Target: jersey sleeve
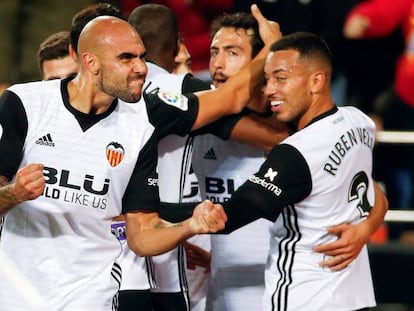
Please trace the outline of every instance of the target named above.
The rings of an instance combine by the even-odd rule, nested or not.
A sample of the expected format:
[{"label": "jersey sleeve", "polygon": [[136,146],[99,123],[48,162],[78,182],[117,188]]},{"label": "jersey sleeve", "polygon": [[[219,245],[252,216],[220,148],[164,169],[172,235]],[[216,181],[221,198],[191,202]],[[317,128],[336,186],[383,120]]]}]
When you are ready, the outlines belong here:
[{"label": "jersey sleeve", "polygon": [[265,218],[274,222],[284,206],[295,204],[310,194],[312,187],[312,181],[309,168],[306,161],[297,149],[290,145],[286,144],[282,144],[275,147],[269,154],[267,159],[256,173],[250,176],[244,184],[238,188],[229,201],[222,203],[228,218],[225,229],[222,233],[226,233],[231,232],[259,218]]},{"label": "jersey sleeve", "polygon": [[158,91],[157,93],[143,94],[147,108],[149,119],[151,123],[155,128],[158,139],[161,139],[168,135],[175,134],[181,136],[185,136],[190,132],[197,117],[199,106],[198,98],[193,94],[184,95],[174,92],[170,92]]},{"label": "jersey sleeve", "polygon": [[183,94],[192,93],[200,91],[212,89],[212,85],[211,84],[207,82],[194,77],[192,74],[188,74],[184,77],[182,85],[182,92]]},{"label": "jersey sleeve", "polygon": [[28,128],[28,122],[26,113],[23,105],[19,97],[13,91],[5,90],[0,99],[0,175],[4,176],[10,180],[11,180],[17,171],[21,161],[23,153],[22,151]]},{"label": "jersey sleeve", "polygon": [[[231,132],[235,125],[240,119],[247,111],[240,114],[237,114],[224,117],[201,128],[191,133],[193,136],[205,134],[209,133],[214,135],[224,140],[228,140],[230,138]],[[212,89],[212,85],[202,80],[196,78],[190,74],[187,74],[184,78],[182,86],[182,93],[184,94],[206,90]]]},{"label": "jersey sleeve", "polygon": [[223,117],[218,120],[206,125],[203,127],[192,132],[191,135],[195,136],[199,135],[208,134],[212,134],[224,140],[229,140],[231,135],[232,130],[242,117],[251,113],[247,110],[245,110],[240,113],[227,116]]},{"label": "jersey sleeve", "polygon": [[123,199],[122,212],[125,213],[131,211],[145,210],[148,211],[159,211],[159,201],[158,182],[156,170],[158,156],[157,149],[157,141],[155,135],[153,135],[142,149],[140,153],[135,167],[124,195]]},{"label": "jersey sleeve", "polygon": [[175,223],[183,221],[191,217],[193,213],[193,211],[197,204],[202,202],[169,203],[165,202],[161,202],[160,207],[159,216],[164,219],[170,222]]}]

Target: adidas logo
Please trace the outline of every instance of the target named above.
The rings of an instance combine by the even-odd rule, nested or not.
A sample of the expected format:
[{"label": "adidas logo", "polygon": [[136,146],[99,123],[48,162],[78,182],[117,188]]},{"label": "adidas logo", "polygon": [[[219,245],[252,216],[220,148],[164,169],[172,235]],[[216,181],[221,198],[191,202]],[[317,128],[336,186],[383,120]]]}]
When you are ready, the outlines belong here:
[{"label": "adidas logo", "polygon": [[205,159],[216,160],[217,158],[215,154],[215,152],[213,148],[209,149],[204,155],[203,158]]},{"label": "adidas logo", "polygon": [[55,145],[49,132],[48,134],[39,138],[35,143],[38,144],[46,146],[49,146],[54,147]]}]

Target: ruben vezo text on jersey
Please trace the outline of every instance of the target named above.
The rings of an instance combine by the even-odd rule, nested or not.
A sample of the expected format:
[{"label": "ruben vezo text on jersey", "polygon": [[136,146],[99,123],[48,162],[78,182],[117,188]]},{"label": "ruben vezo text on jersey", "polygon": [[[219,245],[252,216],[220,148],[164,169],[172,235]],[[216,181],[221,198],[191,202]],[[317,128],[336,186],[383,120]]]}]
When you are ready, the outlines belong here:
[{"label": "ruben vezo text on jersey", "polygon": [[360,144],[362,144],[368,147],[372,150],[374,145],[374,138],[368,130],[364,128],[358,128],[353,129],[349,129],[345,134],[341,135],[336,143],[335,143],[328,156],[328,158],[324,165],[324,170],[335,177],[337,171],[343,160],[349,151],[354,147]]}]

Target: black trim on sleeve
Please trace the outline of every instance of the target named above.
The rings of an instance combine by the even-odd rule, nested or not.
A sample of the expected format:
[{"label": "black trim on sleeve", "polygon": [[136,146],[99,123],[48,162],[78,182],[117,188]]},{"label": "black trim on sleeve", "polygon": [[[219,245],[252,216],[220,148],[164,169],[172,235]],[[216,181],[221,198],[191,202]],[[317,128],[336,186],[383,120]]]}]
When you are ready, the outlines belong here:
[{"label": "black trim on sleeve", "polygon": [[23,155],[22,151],[28,129],[28,121],[24,106],[20,98],[13,92],[6,89],[0,98],[0,125],[2,128],[2,134],[0,138],[0,174],[11,180],[18,168]]},{"label": "black trim on sleeve", "polygon": [[170,222],[175,223],[183,221],[187,219],[192,216],[193,211],[197,204],[202,203],[200,202],[177,203],[171,203],[161,202],[160,205],[160,209],[159,214],[160,218],[162,218]]},{"label": "black trim on sleeve", "polygon": [[194,77],[192,74],[187,74],[184,78],[182,84],[182,93],[184,94],[196,92],[206,90],[208,90],[212,88],[211,84],[207,82]]},{"label": "black trim on sleeve", "polygon": [[204,126],[204,127],[192,132],[191,135],[194,136],[206,134],[212,134],[224,140],[229,140],[231,135],[232,130],[242,117],[252,112],[246,109],[240,113],[227,116],[223,117],[220,119]]},{"label": "black trim on sleeve", "polygon": [[265,218],[274,222],[284,207],[288,205],[293,205],[307,197],[311,193],[312,187],[312,180],[309,167],[306,161],[300,152],[292,146],[287,144],[280,144],[269,153],[268,158],[263,164],[258,172],[254,174],[234,193],[229,201],[222,203],[228,218],[225,230],[219,233],[229,233],[259,218]]},{"label": "black trim on sleeve", "polygon": [[158,212],[159,208],[159,202],[158,181],[156,171],[158,156],[157,148],[158,144],[154,133],[142,149],[139,154],[137,162],[122,200],[122,213],[139,210],[154,211]]},{"label": "black trim on sleeve", "polygon": [[172,104],[167,104],[155,93],[144,93],[143,97],[147,106],[149,120],[155,128],[157,136],[159,140],[168,135],[175,134],[181,136],[189,134],[197,118],[199,106],[198,99],[194,94],[181,95],[179,96],[184,96],[188,99],[187,106],[187,110],[183,110]]},{"label": "black trim on sleeve", "polygon": [[[202,135],[207,133],[212,134],[224,140],[228,140],[230,138],[231,132],[234,127],[241,117],[249,112],[246,111],[240,114],[237,114],[224,117],[201,128],[191,133],[192,136]],[[212,89],[212,85],[207,82],[194,77],[190,74],[188,74],[183,78],[182,91],[183,94],[196,92],[206,90]]]}]

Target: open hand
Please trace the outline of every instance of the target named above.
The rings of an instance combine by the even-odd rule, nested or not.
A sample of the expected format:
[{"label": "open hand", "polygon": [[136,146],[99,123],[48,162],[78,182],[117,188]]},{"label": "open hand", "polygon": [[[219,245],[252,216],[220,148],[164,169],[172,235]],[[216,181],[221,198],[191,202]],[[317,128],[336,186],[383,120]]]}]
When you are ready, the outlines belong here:
[{"label": "open hand", "polygon": [[195,268],[197,267],[205,268],[204,273],[206,273],[210,272],[211,254],[210,252],[194,244],[187,241],[186,240],[183,244],[186,253],[187,261],[187,268],[191,270],[197,269]]},{"label": "open hand", "polygon": [[328,233],[339,236],[336,241],[314,247],[314,251],[326,254],[330,258],[320,263],[320,266],[329,268],[334,271],[338,271],[347,267],[359,254],[362,248],[366,243],[370,235],[364,229],[364,225],[362,223],[358,225],[342,224],[328,228]]}]

